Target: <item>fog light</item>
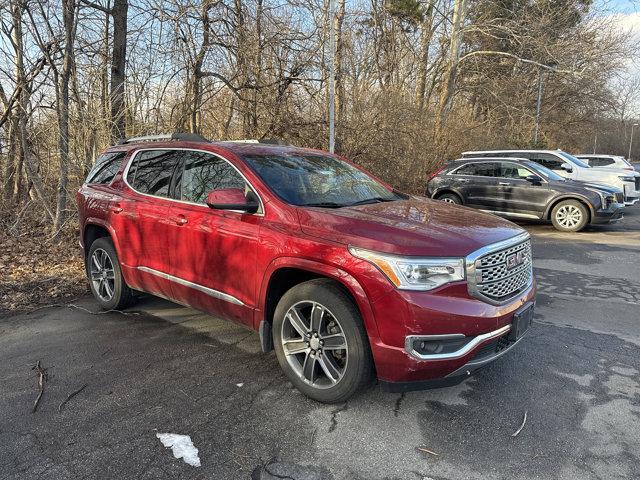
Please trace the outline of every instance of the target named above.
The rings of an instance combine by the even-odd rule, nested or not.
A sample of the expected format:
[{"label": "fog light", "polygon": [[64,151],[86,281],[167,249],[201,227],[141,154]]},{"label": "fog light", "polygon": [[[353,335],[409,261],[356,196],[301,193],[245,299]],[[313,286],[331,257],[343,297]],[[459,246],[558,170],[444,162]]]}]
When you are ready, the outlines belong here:
[{"label": "fog light", "polygon": [[472,339],[470,338],[463,337],[459,338],[428,339],[416,339],[413,343],[413,349],[417,352],[424,355],[434,355],[454,352],[460,349]]}]

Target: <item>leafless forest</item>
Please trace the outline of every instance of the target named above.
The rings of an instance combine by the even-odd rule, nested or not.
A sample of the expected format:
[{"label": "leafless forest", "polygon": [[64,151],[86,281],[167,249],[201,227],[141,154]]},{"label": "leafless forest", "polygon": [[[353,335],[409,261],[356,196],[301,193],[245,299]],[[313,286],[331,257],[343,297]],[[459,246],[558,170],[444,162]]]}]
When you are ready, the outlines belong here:
[{"label": "leafless forest", "polygon": [[[75,208],[73,195],[100,150],[126,136],[179,131],[198,132],[211,139],[280,138],[299,145],[326,148],[328,132],[328,89],[331,21],[335,30],[336,149],[402,189],[420,193],[428,172],[465,149],[538,145],[577,151],[599,151],[624,154],[640,96],[640,79],[630,74],[629,63],[637,56],[635,40],[587,0],[336,0],[333,13],[324,0],[6,0],[0,2],[0,133],[1,227],[4,235],[16,237],[35,221],[43,235],[53,239],[74,228]],[[536,105],[540,92],[539,139],[535,143]]]}]

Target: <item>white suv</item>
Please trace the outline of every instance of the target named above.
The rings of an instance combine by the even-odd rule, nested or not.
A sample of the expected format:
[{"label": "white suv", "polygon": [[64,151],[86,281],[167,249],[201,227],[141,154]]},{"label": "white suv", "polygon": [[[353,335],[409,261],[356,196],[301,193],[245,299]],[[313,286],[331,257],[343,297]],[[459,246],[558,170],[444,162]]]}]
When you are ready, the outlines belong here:
[{"label": "white suv", "polygon": [[608,167],[593,168],[583,161],[561,150],[496,150],[492,151],[477,151],[463,152],[463,157],[513,157],[529,159],[546,167],[566,178],[579,181],[604,184],[621,188],[625,196],[625,205],[632,205],[640,200],[640,172]]},{"label": "white suv", "polygon": [[590,167],[599,169],[604,168],[620,168],[624,170],[634,171],[634,168],[624,157],[615,155],[595,154],[580,154],[575,156],[589,165]]}]

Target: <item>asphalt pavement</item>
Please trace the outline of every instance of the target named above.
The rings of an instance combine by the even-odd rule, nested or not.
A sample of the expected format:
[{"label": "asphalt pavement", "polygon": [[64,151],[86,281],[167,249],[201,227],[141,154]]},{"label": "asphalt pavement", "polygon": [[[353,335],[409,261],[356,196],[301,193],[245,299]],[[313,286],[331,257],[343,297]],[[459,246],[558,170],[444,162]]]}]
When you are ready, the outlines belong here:
[{"label": "asphalt pavement", "polygon": [[[257,335],[236,325],[148,296],[126,313],[100,313],[89,297],[67,307],[44,308],[28,314],[0,317],[0,479],[132,478],[295,479],[624,479],[640,477],[640,206],[629,208],[624,221],[612,226],[592,227],[576,235],[561,234],[545,224],[524,225],[532,233],[536,275],[540,286],[535,324],[517,348],[457,387],[400,394],[384,393],[377,385],[345,404],[326,406],[300,395],[283,376],[274,355],[260,353]],[[155,437],[159,432],[188,435],[200,458],[199,468],[180,460]],[[31,412],[38,393],[37,374],[31,367],[39,360],[49,376],[36,413]],[[62,401],[85,385],[83,389],[60,408]]]}]

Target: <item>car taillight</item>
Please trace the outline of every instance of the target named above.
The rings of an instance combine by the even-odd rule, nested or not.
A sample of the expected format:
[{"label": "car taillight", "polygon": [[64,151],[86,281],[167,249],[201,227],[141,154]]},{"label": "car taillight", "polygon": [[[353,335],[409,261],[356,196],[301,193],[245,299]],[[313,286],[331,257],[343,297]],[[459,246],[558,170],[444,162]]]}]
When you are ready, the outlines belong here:
[{"label": "car taillight", "polygon": [[429,181],[439,174],[441,171],[445,169],[445,166],[443,166],[441,167],[429,175],[428,180]]}]

